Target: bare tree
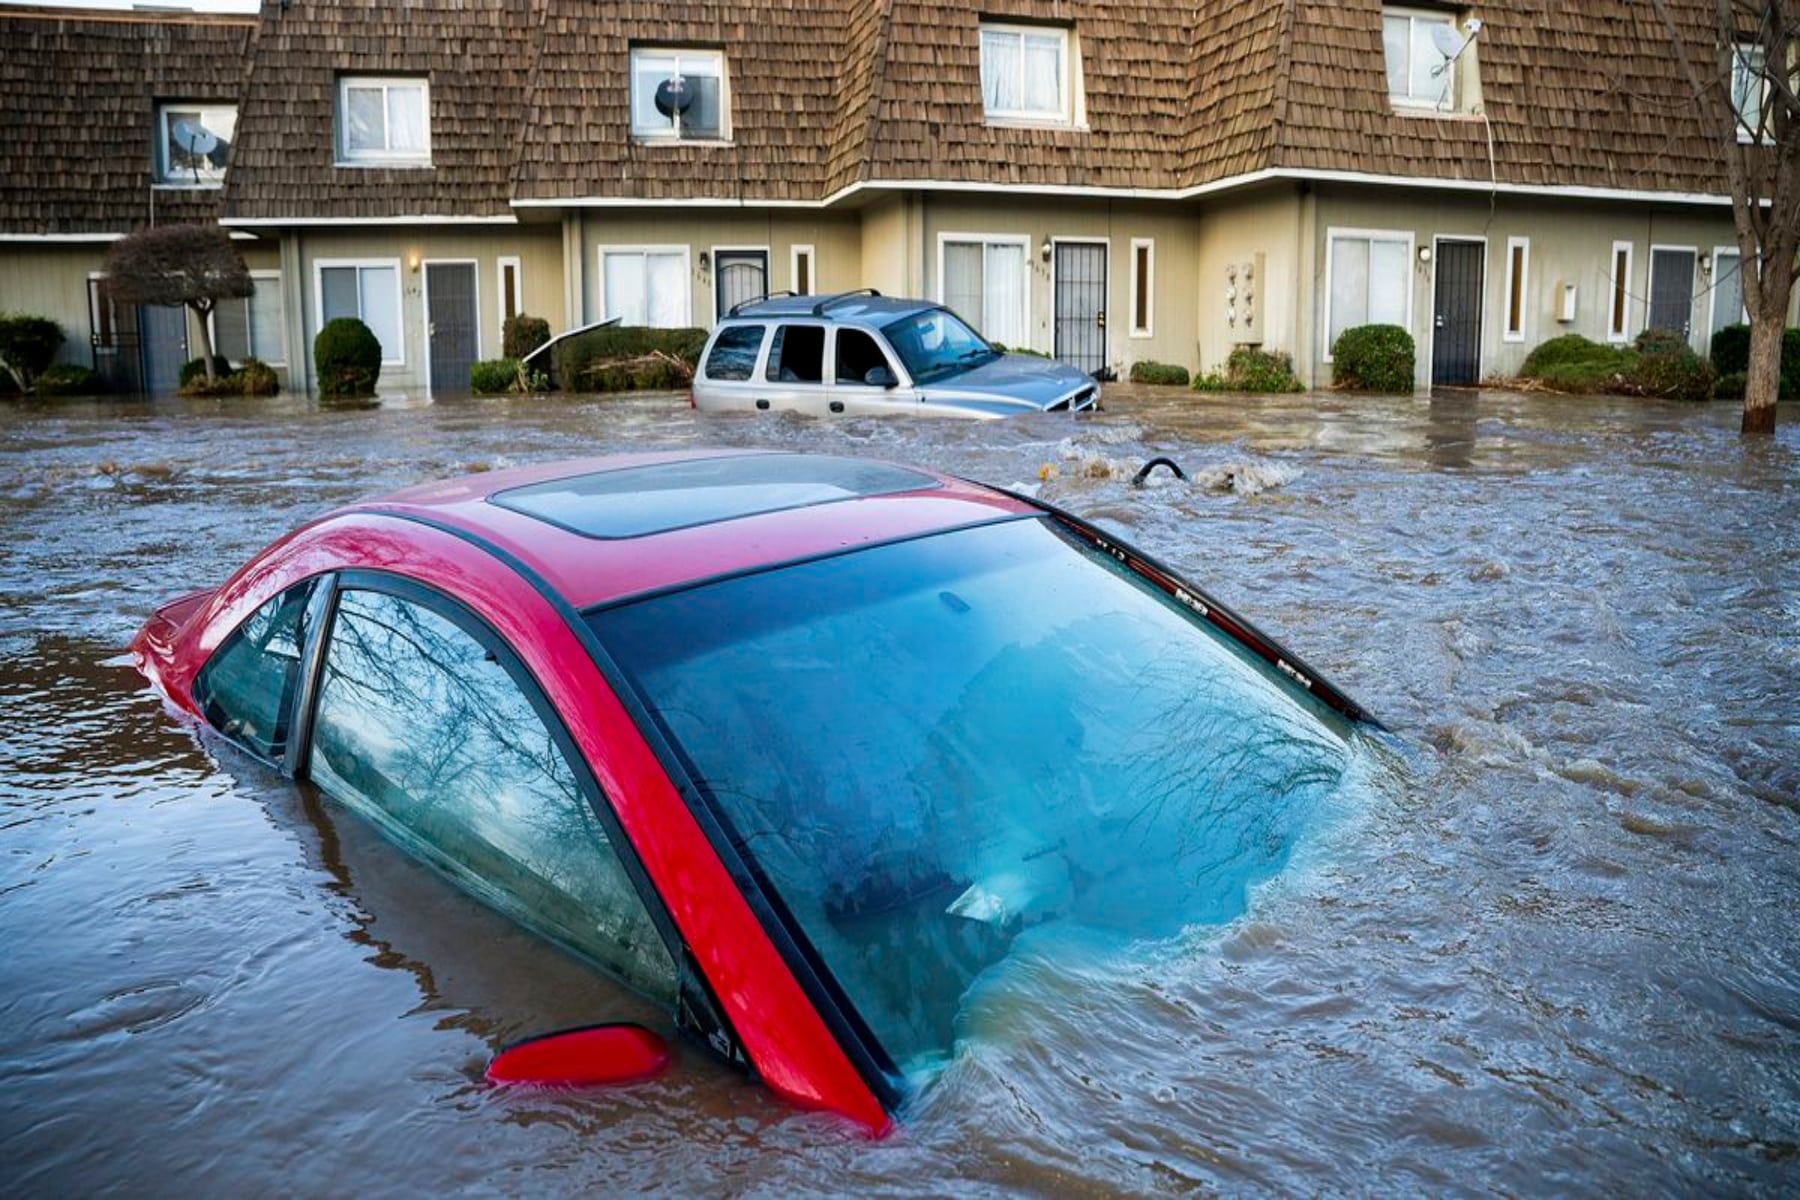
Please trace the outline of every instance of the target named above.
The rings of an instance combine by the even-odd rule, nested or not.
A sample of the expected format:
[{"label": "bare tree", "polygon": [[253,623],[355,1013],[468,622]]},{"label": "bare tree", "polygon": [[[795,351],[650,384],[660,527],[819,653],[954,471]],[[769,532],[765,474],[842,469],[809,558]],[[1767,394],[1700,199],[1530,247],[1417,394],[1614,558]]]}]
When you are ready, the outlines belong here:
[{"label": "bare tree", "polygon": [[116,297],[128,304],[185,305],[200,317],[199,323],[207,380],[216,379],[210,315],[220,300],[249,297],[255,285],[239,252],[226,232],[216,225],[178,224],[143,229],[114,243],[104,266]]},{"label": "bare tree", "polygon": [[1673,45],[1705,136],[1713,146],[1730,189],[1751,340],[1742,425],[1745,434],[1773,434],[1780,386],[1782,342],[1800,253],[1800,100],[1795,94],[1796,35],[1800,30],[1800,0],[1651,0],[1655,12]]}]

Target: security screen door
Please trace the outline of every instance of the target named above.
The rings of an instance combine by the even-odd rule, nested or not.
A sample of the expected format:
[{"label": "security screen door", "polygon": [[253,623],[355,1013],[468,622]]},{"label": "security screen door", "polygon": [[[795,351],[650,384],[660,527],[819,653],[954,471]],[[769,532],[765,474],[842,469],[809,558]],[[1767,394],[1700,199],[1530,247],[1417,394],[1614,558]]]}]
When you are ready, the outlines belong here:
[{"label": "security screen door", "polygon": [[1691,334],[1695,251],[1683,249],[1653,249],[1650,276],[1650,299],[1648,328],[1673,332],[1685,339]]},{"label": "security screen door", "polygon": [[767,294],[768,255],[766,251],[744,251],[722,250],[717,252],[715,266],[717,279],[715,316],[722,319],[734,305],[757,299]]},{"label": "security screen door", "polygon": [[1471,386],[1479,382],[1483,283],[1485,244],[1478,241],[1442,240],[1437,243],[1432,352],[1432,385]]},{"label": "security screen door", "polygon": [[429,263],[425,265],[428,300],[428,330],[431,390],[436,393],[469,391],[471,387],[471,368],[477,357],[476,266],[472,263]]},{"label": "security screen door", "polygon": [[1107,287],[1107,245],[1103,242],[1058,242],[1054,252],[1055,296],[1055,357],[1091,375],[1105,367],[1107,359],[1105,319]]}]

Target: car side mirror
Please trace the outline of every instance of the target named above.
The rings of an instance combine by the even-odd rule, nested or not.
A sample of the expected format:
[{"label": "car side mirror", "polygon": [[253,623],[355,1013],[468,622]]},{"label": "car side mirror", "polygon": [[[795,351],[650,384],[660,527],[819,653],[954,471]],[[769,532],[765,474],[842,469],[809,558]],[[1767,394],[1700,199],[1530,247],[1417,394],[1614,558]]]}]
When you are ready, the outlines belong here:
[{"label": "car side mirror", "polygon": [[490,1083],[572,1087],[625,1083],[648,1078],[660,1072],[670,1061],[670,1050],[664,1039],[639,1025],[620,1023],[574,1028],[527,1039],[504,1048],[489,1064],[485,1076]]},{"label": "car side mirror", "polygon": [[891,389],[898,386],[898,378],[892,370],[885,366],[877,366],[866,372],[863,380],[866,385]]}]

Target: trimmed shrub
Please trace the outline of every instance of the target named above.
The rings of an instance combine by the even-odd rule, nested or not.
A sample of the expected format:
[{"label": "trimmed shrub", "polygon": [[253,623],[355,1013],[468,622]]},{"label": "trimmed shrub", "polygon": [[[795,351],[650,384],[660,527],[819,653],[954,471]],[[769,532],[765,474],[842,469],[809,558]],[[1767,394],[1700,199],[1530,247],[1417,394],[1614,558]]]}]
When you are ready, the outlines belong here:
[{"label": "trimmed shrub", "polygon": [[1660,329],[1646,329],[1637,336],[1633,343],[1635,349],[1642,354],[1670,354],[1689,347],[1685,338],[1672,331]]},{"label": "trimmed shrub", "polygon": [[1291,357],[1285,353],[1269,351],[1250,346],[1239,346],[1230,353],[1224,371],[1204,373],[1193,382],[1194,390],[1220,392],[1279,393],[1297,392],[1305,390],[1293,371]]},{"label": "trimmed shrub", "polygon": [[[203,357],[196,357],[184,363],[179,372],[179,386],[184,391],[197,379],[204,383],[206,379],[205,361]],[[232,367],[228,359],[221,355],[214,354],[213,359],[213,368],[216,379],[221,381],[232,374]]]},{"label": "trimmed shrub", "polygon": [[1677,337],[1672,343],[1666,340],[1646,341],[1640,338],[1640,344],[1669,348],[1639,353],[1626,376],[1627,388],[1635,394],[1681,400],[1702,401],[1711,396],[1716,374],[1711,365]]},{"label": "trimmed shrub", "polygon": [[1567,334],[1541,343],[1530,352],[1521,371],[1521,377],[1534,380],[1554,390],[1578,393],[1616,392],[1633,364],[1635,353],[1622,348],[1603,345],[1577,334]]},{"label": "trimmed shrub", "polygon": [[1526,359],[1521,375],[1556,391],[1592,394],[1634,395],[1700,401],[1713,394],[1716,374],[1712,366],[1692,350],[1680,336],[1663,331],[1645,331],[1631,348],[1599,344],[1579,335],[1564,335],[1537,346]]},{"label": "trimmed shrub", "polygon": [[1146,360],[1133,363],[1129,373],[1130,382],[1136,383],[1165,386],[1186,386],[1191,378],[1185,367]]},{"label": "trimmed shrub", "polygon": [[1800,398],[1800,329],[1789,328],[1784,331],[1781,355],[1781,380],[1778,398],[1785,399]]},{"label": "trimmed shrub", "polygon": [[505,393],[521,390],[521,363],[516,357],[508,356],[501,359],[478,361],[471,367],[471,388],[474,393],[487,395]]},{"label": "trimmed shrub", "polygon": [[1712,388],[1712,398],[1719,400],[1742,400],[1747,389],[1747,377],[1745,372],[1739,371],[1718,376]]},{"label": "trimmed shrub", "polygon": [[314,360],[320,395],[326,397],[356,397],[373,395],[379,378],[382,351],[378,340],[365,324],[357,318],[340,317],[327,322],[314,340]]},{"label": "trimmed shrub", "polygon": [[35,394],[42,397],[55,396],[84,396],[100,394],[106,391],[99,376],[92,370],[84,366],[68,363],[54,363],[45,369],[35,380],[34,389]]},{"label": "trimmed shrub", "polygon": [[240,369],[232,377],[240,386],[241,394],[248,396],[268,396],[277,394],[280,390],[280,378],[272,367],[258,359],[253,357],[245,359]]},{"label": "trimmed shrub", "polygon": [[1343,389],[1389,393],[1411,394],[1414,389],[1415,344],[1408,331],[1396,325],[1375,324],[1346,329],[1333,344],[1333,384]]},{"label": "trimmed shrub", "polygon": [[[607,326],[559,342],[555,351],[558,384],[567,391],[612,391],[675,388],[687,385],[709,334],[703,329],[660,329],[632,326]],[[638,378],[648,382],[627,382]]]},{"label": "trimmed shrub", "polygon": [[1723,376],[1747,372],[1750,347],[1750,332],[1747,324],[1731,324],[1720,329],[1713,336],[1708,350],[1713,367]]},{"label": "trimmed shrub", "polygon": [[19,392],[30,392],[35,379],[51,365],[66,337],[56,321],[44,317],[0,312],[0,369],[7,373]]},{"label": "trimmed shrub", "polygon": [[550,340],[551,334],[549,322],[545,319],[520,313],[505,320],[503,328],[503,354],[505,358],[522,360]]}]

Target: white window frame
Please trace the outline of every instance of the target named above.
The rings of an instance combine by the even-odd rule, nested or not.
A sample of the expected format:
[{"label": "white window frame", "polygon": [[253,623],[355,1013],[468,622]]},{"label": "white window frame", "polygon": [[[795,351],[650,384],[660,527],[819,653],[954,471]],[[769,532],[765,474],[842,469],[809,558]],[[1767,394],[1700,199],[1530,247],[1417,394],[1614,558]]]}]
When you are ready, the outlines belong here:
[{"label": "white window frame", "polygon": [[[336,121],[336,165],[342,167],[396,166],[401,167],[431,167],[432,126],[431,119],[431,95],[429,79],[424,76],[390,76],[344,75],[338,77]],[[392,123],[389,117],[388,94],[400,87],[417,87],[422,93],[424,120],[424,147],[422,151],[368,150],[352,150],[348,145],[348,100],[351,89],[379,90],[383,93],[384,129],[390,143]]]},{"label": "white window frame", "polygon": [[1328,227],[1326,233],[1323,305],[1320,333],[1323,344],[1321,360],[1325,365],[1335,362],[1331,350],[1331,322],[1333,244],[1339,240],[1389,241],[1404,244],[1406,248],[1407,282],[1405,289],[1405,315],[1403,326],[1410,334],[1413,329],[1415,293],[1412,265],[1416,260],[1416,236],[1414,231],[1344,227]]},{"label": "white window frame", "polygon": [[[797,294],[818,294],[817,259],[814,244],[794,244],[790,251],[790,289]],[[799,263],[803,256],[807,262],[808,289],[803,293],[799,287]]]},{"label": "white window frame", "polygon": [[[605,258],[608,253],[661,254],[680,254],[683,266],[682,275],[683,287],[682,310],[685,328],[691,325],[693,316],[692,251],[689,244],[603,244],[596,247],[596,259],[597,273],[595,283],[598,315],[604,320],[607,309],[605,287]],[[708,317],[707,328],[715,323]]]},{"label": "white window frame", "polygon": [[405,319],[403,265],[399,257],[391,258],[322,258],[313,260],[314,336],[324,327],[322,273],[325,268],[355,268],[359,269],[358,282],[359,308],[358,318],[366,320],[360,310],[360,270],[367,268],[394,268],[394,294],[399,332],[398,357],[382,359],[383,367],[404,367],[406,363],[405,346],[407,339],[407,325]]},{"label": "white window frame", "polygon": [[514,293],[519,305],[519,315],[525,315],[523,291],[522,261],[519,255],[496,257],[496,283],[495,300],[499,343],[504,351],[505,325],[508,315],[504,310],[506,291],[506,271],[510,267],[514,274]]},{"label": "white window frame", "polygon": [[219,178],[195,181],[171,176],[171,160],[166,114],[171,110],[198,110],[203,116],[209,111],[230,111],[233,118],[233,145],[236,137],[236,121],[240,111],[238,103],[222,101],[192,101],[171,100],[158,102],[155,107],[155,186],[160,188],[200,190],[217,189],[223,186],[224,177],[230,166],[220,169]]},{"label": "white window frame", "polygon": [[[981,21],[978,34],[978,72],[981,77],[985,120],[989,123],[1074,126],[1080,120],[1082,106],[1078,96],[1080,73],[1078,66],[1078,41],[1069,27]],[[1057,36],[1060,40],[1061,79],[1060,83],[1061,105],[1058,111],[1027,109],[989,109],[986,105],[986,44],[990,35],[1018,38],[1021,69],[1023,73],[1024,39],[1028,36]]]},{"label": "white window frame", "polygon": [[[1620,240],[1612,243],[1604,275],[1608,298],[1606,342],[1614,344],[1631,342],[1631,282],[1634,271],[1635,242]],[[1617,274],[1618,257],[1622,249],[1625,253],[1624,279],[1622,287]]]},{"label": "white window frame", "polygon": [[[1506,251],[1505,290],[1503,300],[1502,341],[1512,343],[1526,342],[1531,309],[1529,288],[1530,270],[1530,237],[1516,236],[1507,238]],[[1516,281],[1520,301],[1518,329],[1511,328],[1513,296]],[[1523,249],[1523,255],[1519,261],[1519,277],[1515,282],[1514,273],[1515,249]]]},{"label": "white window frame", "polygon": [[[1409,92],[1402,97],[1388,90],[1388,99],[1393,105],[1416,111],[1453,111],[1459,107],[1459,77],[1462,61],[1452,62],[1445,73],[1443,90],[1437,98],[1416,97],[1411,94],[1412,72],[1411,56],[1414,44],[1414,26],[1420,21],[1445,25],[1460,34],[1461,30],[1455,14],[1449,11],[1417,8],[1385,4],[1381,10],[1384,27],[1388,17],[1405,18],[1408,22],[1408,59],[1406,76]],[[1384,38],[1384,84],[1386,88],[1385,36]]]},{"label": "white window frame", "polygon": [[[628,52],[627,79],[630,136],[634,141],[665,143],[710,143],[729,142],[732,136],[731,87],[728,60],[724,50],[676,46],[632,46]],[[671,61],[671,74],[679,74],[682,60],[710,59],[717,64],[719,84],[719,129],[716,134],[690,135],[681,130],[679,114],[671,127],[663,128],[659,113],[657,126],[641,124],[638,117],[636,83],[640,60],[665,57]]]},{"label": "white window frame", "polygon": [[[1021,247],[1024,254],[1020,303],[1020,328],[1025,331],[1028,346],[1008,348],[1036,348],[1031,345],[1033,328],[1030,316],[1032,311],[1030,296],[1033,271],[1031,238],[1025,235],[976,233],[972,232],[939,232],[937,242],[936,280],[935,295],[937,304],[945,304],[945,249],[948,244],[976,243],[983,247],[983,277],[985,282],[985,266],[986,246],[995,244],[1016,245]],[[978,327],[987,324],[980,314],[972,317],[962,313],[963,319],[976,323]],[[990,336],[985,328],[978,329],[984,339]]]},{"label": "white window frame", "polygon": [[1709,295],[1708,316],[1706,334],[1709,350],[1711,337],[1718,327],[1717,319],[1718,289],[1722,274],[1720,262],[1721,254],[1739,260],[1736,269],[1740,276],[1740,295],[1744,297],[1736,321],[1727,323],[1748,323],[1747,294],[1742,287],[1741,279],[1744,269],[1740,247],[1736,244],[1713,246],[1710,259],[1712,266],[1707,290]]},{"label": "white window frame", "polygon": [[[1155,242],[1153,238],[1131,238],[1130,243],[1129,292],[1127,302],[1129,318],[1129,338],[1144,339],[1153,338],[1155,298]],[[1141,328],[1137,324],[1137,300],[1139,281],[1138,261],[1140,248],[1149,250],[1145,260],[1147,278],[1143,281],[1145,286],[1145,323]]]},{"label": "white window frame", "polygon": [[[1737,141],[1741,144],[1752,144],[1760,139],[1763,144],[1773,144],[1773,130],[1764,127],[1768,124],[1768,85],[1763,64],[1767,51],[1760,43],[1744,42],[1732,45],[1730,92]],[[1753,119],[1736,105],[1740,71],[1747,73],[1755,71],[1754,94],[1745,98],[1754,100]]]},{"label": "white window frame", "polygon": [[[282,308],[283,352],[279,359],[267,358],[258,353],[259,348],[254,343],[254,323],[249,319],[248,306],[253,297],[242,297],[246,307],[246,333],[251,342],[249,354],[270,367],[286,367],[286,310],[285,297],[280,288],[281,273],[280,269],[256,269],[249,272],[259,294],[263,291],[263,281],[274,280],[273,289],[280,299]],[[217,305],[207,316],[209,334],[216,351],[218,344],[216,325]]]}]

